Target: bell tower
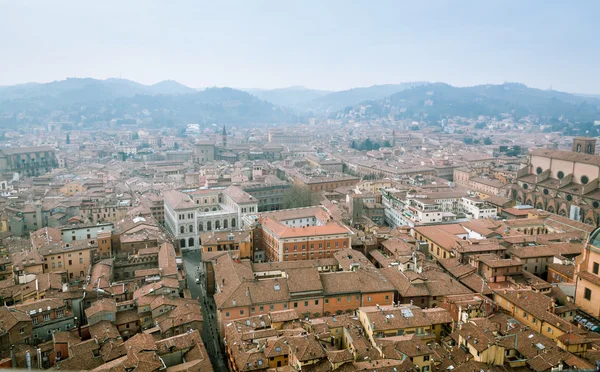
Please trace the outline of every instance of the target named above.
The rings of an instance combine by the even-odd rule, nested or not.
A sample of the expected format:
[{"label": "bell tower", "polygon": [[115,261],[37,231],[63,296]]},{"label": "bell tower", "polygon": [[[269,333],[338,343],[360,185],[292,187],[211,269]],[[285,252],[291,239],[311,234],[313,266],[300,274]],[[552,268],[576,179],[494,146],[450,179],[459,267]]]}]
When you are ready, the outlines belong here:
[{"label": "bell tower", "polygon": [[595,154],[596,146],[596,138],[584,137],[577,137],[573,139],[572,151],[574,152],[583,153],[593,155]]}]

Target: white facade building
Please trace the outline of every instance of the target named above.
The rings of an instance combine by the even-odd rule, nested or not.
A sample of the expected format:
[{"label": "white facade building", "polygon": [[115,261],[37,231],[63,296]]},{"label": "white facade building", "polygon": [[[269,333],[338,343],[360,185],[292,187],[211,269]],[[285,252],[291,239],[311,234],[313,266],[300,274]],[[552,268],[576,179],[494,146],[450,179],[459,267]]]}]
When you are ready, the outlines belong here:
[{"label": "white facade building", "polygon": [[224,189],[202,189],[186,192],[171,190],[164,193],[165,217],[165,224],[167,228],[179,242],[181,248],[199,248],[201,243],[198,234],[209,231],[238,230],[243,227],[243,216],[252,215],[258,211],[258,201],[237,186],[231,186]]},{"label": "white facade building", "polygon": [[483,200],[478,198],[463,197],[461,201],[461,205],[463,212],[467,217],[472,219],[493,218],[497,217],[497,208],[487,203]]}]

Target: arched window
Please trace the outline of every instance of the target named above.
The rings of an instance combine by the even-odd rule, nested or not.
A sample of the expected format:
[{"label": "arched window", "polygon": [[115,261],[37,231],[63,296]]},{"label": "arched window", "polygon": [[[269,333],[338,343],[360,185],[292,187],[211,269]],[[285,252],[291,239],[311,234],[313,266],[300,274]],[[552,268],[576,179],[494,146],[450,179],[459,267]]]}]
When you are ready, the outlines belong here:
[{"label": "arched window", "polygon": [[181,234],[185,233],[185,227],[184,226],[180,226],[180,233],[183,233]]},{"label": "arched window", "polygon": [[185,239],[181,239],[180,242],[180,247],[186,247],[186,243]]},{"label": "arched window", "polygon": [[194,247],[194,238],[190,237],[188,240],[188,247]]},{"label": "arched window", "polygon": [[213,206],[212,211],[216,211],[217,209],[218,208],[214,207]]},{"label": "arched window", "polygon": [[228,227],[228,221],[229,220],[225,219],[223,221],[223,228],[227,229]]},{"label": "arched window", "polygon": [[193,229],[193,225],[189,225],[188,230],[188,232],[192,233],[194,230]]},{"label": "arched window", "polygon": [[232,229],[234,227],[236,227],[236,220],[237,219],[233,218],[231,220],[231,225]]},{"label": "arched window", "polygon": [[215,222],[215,229],[219,229],[220,227],[220,222],[221,221],[217,220]]},{"label": "arched window", "polygon": [[581,152],[581,144],[577,144],[576,152],[577,150],[577,152]]},{"label": "arched window", "polygon": [[212,225],[211,221],[208,221],[207,224],[207,231],[211,231],[212,229]]},{"label": "arched window", "polygon": [[587,147],[587,153],[589,154],[593,154],[592,149],[592,144],[588,144]]},{"label": "arched window", "polygon": [[204,230],[203,226],[203,222],[200,222],[198,226],[198,231],[202,231]]},{"label": "arched window", "polygon": [[209,208],[205,208],[204,211],[207,212],[209,211]]}]

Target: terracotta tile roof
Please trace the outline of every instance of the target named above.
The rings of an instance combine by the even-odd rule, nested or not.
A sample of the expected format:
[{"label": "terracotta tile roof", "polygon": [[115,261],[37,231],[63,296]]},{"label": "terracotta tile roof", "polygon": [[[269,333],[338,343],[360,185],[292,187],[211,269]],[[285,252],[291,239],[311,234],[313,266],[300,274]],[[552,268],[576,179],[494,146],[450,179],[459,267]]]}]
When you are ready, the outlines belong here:
[{"label": "terracotta tile roof", "polygon": [[309,268],[304,268],[292,269],[287,271],[288,276],[287,281],[288,287],[290,294],[302,292],[315,292],[322,293],[323,287],[318,269],[314,266]]},{"label": "terracotta tile roof", "polygon": [[427,327],[431,326],[431,322],[422,309],[416,306],[406,305],[402,305],[398,307],[382,306],[378,307],[362,307],[359,311],[363,311],[372,327],[373,332],[414,328]]},{"label": "terracotta tile roof", "polygon": [[193,323],[201,323],[203,320],[201,308],[199,304],[191,302],[181,305],[180,305],[171,311],[156,318],[155,320],[163,333],[166,333],[170,329],[185,325],[190,325]]},{"label": "terracotta tile roof", "polygon": [[320,258],[318,259],[311,260],[289,261],[273,262],[253,263],[251,264],[252,268],[255,273],[261,272],[283,270],[293,269],[297,268],[316,267],[336,267],[339,265],[338,261],[334,258]]},{"label": "terracotta tile roof", "polygon": [[192,330],[192,331],[161,340],[156,342],[157,352],[159,354],[169,354],[175,351],[186,351],[197,345],[197,343],[201,343],[202,341],[201,337],[198,330]]},{"label": "terracotta tile roof", "polygon": [[280,222],[267,217],[261,220],[261,224],[279,238],[294,238],[310,236],[337,235],[350,235],[350,231],[346,228],[335,222],[331,222],[326,225],[319,226],[297,227],[287,227]]},{"label": "terracotta tile roof", "polygon": [[518,246],[514,246],[509,248],[505,251],[506,254],[523,259],[524,258],[549,257],[553,257],[556,253],[555,249],[549,246],[545,245],[536,245],[532,246],[526,246],[522,247]]},{"label": "terracotta tile roof", "polygon": [[[104,363],[103,359],[100,357],[98,341],[91,339],[71,346],[70,349],[71,353],[71,357],[57,363],[58,367],[63,370],[91,370],[100,366]],[[93,355],[97,351],[97,356]]]},{"label": "terracotta tile roof", "polygon": [[93,302],[91,306],[85,310],[85,314],[88,319],[98,314],[103,312],[110,313],[116,313],[116,301],[113,299],[104,298]]},{"label": "terracotta tile roof", "polygon": [[436,270],[423,271],[422,273],[418,274],[412,271],[407,271],[403,272],[394,267],[379,269],[382,274],[390,281],[401,296],[406,298],[415,297],[434,297],[450,295],[473,293],[467,288],[444,272]]},{"label": "terracotta tile roof", "polygon": [[556,272],[566,276],[569,278],[574,279],[575,267],[574,265],[567,265],[554,263],[550,263],[549,265],[548,263],[548,269]]},{"label": "terracotta tile roof", "polygon": [[163,278],[162,280],[148,284],[140,288],[134,292],[133,299],[135,300],[141,297],[149,295],[153,296],[158,290],[163,288],[167,288],[171,290],[179,290],[179,283],[177,279],[169,278]]},{"label": "terracotta tile roof", "polygon": [[571,151],[557,150],[552,150],[540,148],[538,149],[534,149],[530,151],[530,155],[544,157],[553,159],[562,160],[587,164],[596,165],[600,164],[600,156],[593,155],[582,153],[575,152]]},{"label": "terracotta tile roof", "polygon": [[287,339],[290,350],[290,353],[294,355],[299,361],[304,362],[328,357],[324,349],[321,345],[319,341],[312,335],[303,336],[291,337]]},{"label": "terracotta tile roof", "polygon": [[131,309],[131,310],[120,311],[116,313],[116,317],[115,322],[116,325],[123,325],[128,323],[139,322],[139,316],[136,310],[135,309]]},{"label": "terracotta tile roof", "polygon": [[231,198],[235,203],[240,204],[257,203],[259,200],[255,199],[241,188],[237,186],[229,186],[222,192]]},{"label": "terracotta tile roof", "polygon": [[374,371],[387,372],[393,372],[394,370],[407,372],[416,371],[415,367],[412,362],[408,359],[403,360],[389,359],[376,359],[378,360],[362,361],[357,361],[353,363],[351,371],[360,372],[370,372]]},{"label": "terracotta tile roof", "polygon": [[38,291],[43,292],[49,290],[58,290],[62,291],[62,275],[58,273],[47,273],[43,274],[37,274],[38,286]]},{"label": "terracotta tile roof", "polygon": [[437,259],[438,263],[449,273],[456,278],[460,278],[470,274],[477,271],[477,268],[473,266],[468,264],[464,264],[457,258],[448,258],[446,259]]},{"label": "terracotta tile roof", "polygon": [[125,345],[121,339],[115,340],[109,339],[102,345],[101,352],[101,356],[105,363],[115,359],[120,358],[126,355]]},{"label": "terracotta tile roof", "polygon": [[175,250],[173,245],[167,242],[164,242],[159,246],[158,264],[161,271],[161,276],[165,277],[170,276],[176,276],[178,272],[176,258]]},{"label": "terracotta tile roof", "polygon": [[10,331],[14,327],[21,322],[27,323],[31,323],[31,319],[26,313],[12,309],[7,308],[5,305],[0,308],[0,335],[4,335]]},{"label": "terracotta tile roof", "polygon": [[457,242],[461,241],[462,239],[455,235],[441,229],[437,226],[418,226],[413,229],[426,238],[430,240],[446,250],[450,251],[450,250],[456,246]]},{"label": "terracotta tile roof", "polygon": [[38,311],[40,307],[45,312],[49,306],[50,309],[59,309],[67,306],[62,299],[49,298],[45,298],[47,299],[42,299],[31,302],[20,304],[15,305],[14,308],[20,311],[27,313],[31,312],[33,310]]},{"label": "terracotta tile roof", "polygon": [[595,285],[600,286],[600,277],[591,273],[585,271],[581,271],[577,273],[577,275],[578,277],[588,281],[595,284]]},{"label": "terracotta tile roof", "polygon": [[493,254],[486,254],[482,255],[476,256],[473,258],[477,260],[492,268],[497,268],[517,266],[522,266],[523,264],[521,260],[514,258],[505,259]]},{"label": "terracotta tile roof", "polygon": [[45,258],[35,250],[26,250],[18,252],[12,254],[13,269],[14,271],[25,270],[30,266],[39,265],[43,264]]},{"label": "terracotta tile roof", "polygon": [[116,326],[111,322],[107,320],[103,320],[101,321],[89,326],[90,336],[97,339],[100,345],[103,345],[107,340],[111,339],[115,339],[115,340],[120,338],[120,334]]},{"label": "terracotta tile roof", "polygon": [[53,332],[52,335],[52,341],[48,341],[50,342],[57,343],[65,343],[73,345],[76,344],[80,343],[81,341],[80,337],[75,333],[66,331],[60,331],[58,332]]},{"label": "terracotta tile roof", "polygon": [[389,337],[376,340],[378,346],[382,348],[382,353],[385,358],[402,360],[406,357],[413,358],[419,356],[432,355],[433,353],[429,346],[424,342],[415,334],[406,335]]},{"label": "terracotta tile roof", "polygon": [[271,320],[271,322],[287,322],[296,320],[301,319],[296,311],[297,310],[289,309],[288,310],[274,311],[269,313],[269,316]]},{"label": "terracotta tile roof", "polygon": [[94,290],[98,288],[102,289],[110,286],[110,283],[112,276],[113,259],[107,259],[99,262],[92,267],[89,284],[85,290]]},{"label": "terracotta tile roof", "polygon": [[459,278],[460,282],[475,293],[480,293],[485,295],[489,295],[493,293],[492,289],[488,285],[484,278],[474,272]]},{"label": "terracotta tile roof", "polygon": [[395,238],[385,240],[379,244],[393,254],[397,256],[402,256],[411,255],[416,248],[414,244],[408,243],[401,239]]},{"label": "terracotta tile roof", "polygon": [[236,244],[242,242],[249,242],[252,236],[252,232],[248,230],[242,230],[240,231],[226,231],[218,232],[216,231],[200,234],[200,236],[203,246],[213,245],[220,244]]},{"label": "terracotta tile roof", "polygon": [[365,269],[375,269],[375,266],[359,251],[352,249],[342,249],[334,252],[334,258],[338,261],[341,268],[346,271],[351,271],[357,267]]},{"label": "terracotta tile roof", "polygon": [[172,209],[176,210],[180,210],[189,209],[195,208],[195,205],[192,200],[188,195],[176,190],[168,190],[163,192],[164,199],[166,203],[170,205]]}]

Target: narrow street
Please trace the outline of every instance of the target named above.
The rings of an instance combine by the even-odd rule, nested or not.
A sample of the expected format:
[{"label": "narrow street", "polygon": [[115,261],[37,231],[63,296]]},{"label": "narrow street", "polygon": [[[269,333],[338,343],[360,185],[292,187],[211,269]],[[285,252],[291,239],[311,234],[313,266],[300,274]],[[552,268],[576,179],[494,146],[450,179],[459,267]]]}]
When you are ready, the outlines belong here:
[{"label": "narrow street", "polygon": [[224,355],[219,345],[219,341],[218,330],[214,313],[208,310],[211,305],[214,309],[214,301],[206,296],[201,283],[197,285],[195,281],[198,274],[198,268],[202,269],[201,264],[200,251],[183,252],[183,258],[187,274],[187,284],[193,298],[200,298],[203,315],[203,324],[202,337],[215,371],[226,371],[227,369],[225,362]]}]

